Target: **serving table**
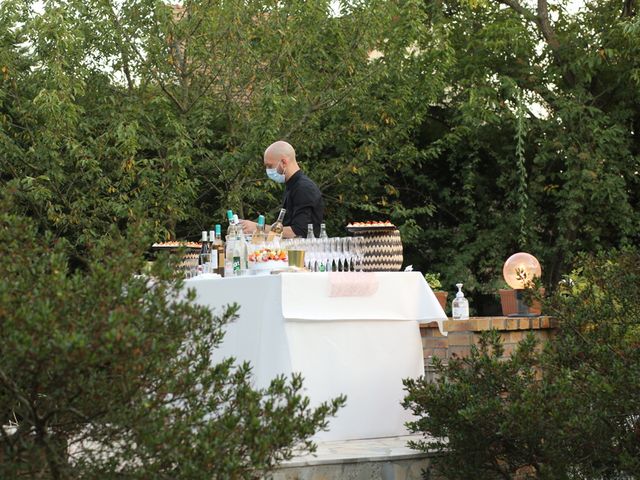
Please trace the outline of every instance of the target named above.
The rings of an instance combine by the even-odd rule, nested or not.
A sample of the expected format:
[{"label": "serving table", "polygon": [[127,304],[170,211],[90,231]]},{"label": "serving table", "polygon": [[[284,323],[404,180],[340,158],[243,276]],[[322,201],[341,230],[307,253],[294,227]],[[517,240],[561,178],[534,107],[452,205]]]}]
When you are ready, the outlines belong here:
[{"label": "serving table", "polygon": [[328,431],[318,433],[314,438],[318,440],[348,440],[403,435],[407,433],[404,423],[413,417],[400,406],[404,395],[402,379],[424,375],[423,351],[419,323],[437,322],[441,330],[446,317],[435,296],[419,272],[347,273],[284,273],[277,275],[203,279],[196,277],[186,281],[186,287],[196,290],[196,302],[208,306],[219,314],[224,305],[235,303],[240,305],[239,318],[228,325],[223,342],[212,354],[213,363],[233,355],[238,361],[249,361],[253,367],[254,381],[257,388],[265,388],[276,375],[300,372],[304,378],[305,393],[313,406],[344,393],[347,397],[346,404],[330,422]]}]

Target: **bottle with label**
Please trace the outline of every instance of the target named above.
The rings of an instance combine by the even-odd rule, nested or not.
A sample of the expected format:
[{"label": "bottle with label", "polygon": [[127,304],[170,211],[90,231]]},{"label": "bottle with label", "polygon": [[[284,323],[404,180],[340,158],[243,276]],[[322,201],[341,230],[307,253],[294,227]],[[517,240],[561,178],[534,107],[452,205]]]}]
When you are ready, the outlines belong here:
[{"label": "bottle with label", "polygon": [[226,214],[229,224],[226,234],[226,237],[227,241],[233,237],[234,237],[235,232],[234,231],[235,225],[233,221],[234,217],[233,211],[228,209]]},{"label": "bottle with label", "polygon": [[239,233],[236,229],[236,235],[233,241],[233,245],[231,253],[232,271],[232,276],[237,276],[241,275],[241,271],[243,266],[243,254],[242,241]]},{"label": "bottle with label", "polygon": [[225,265],[225,249],[221,234],[221,225],[216,223],[215,228],[215,238],[214,243],[212,249],[212,255],[217,255],[217,267],[215,272],[224,277]]},{"label": "bottle with label", "polygon": [[229,276],[229,277],[234,275],[233,264],[233,256],[234,246],[236,239],[236,225],[234,220],[234,216],[231,210],[227,210],[227,217],[229,221],[229,226],[227,231],[226,240],[225,256],[224,271],[224,276]]},{"label": "bottle with label", "polygon": [[275,241],[279,241],[281,239],[284,227],[283,224],[284,217],[286,213],[286,209],[282,208],[276,221],[271,227],[267,237],[267,242],[270,243]]},{"label": "bottle with label", "polygon": [[216,240],[216,235],[215,230],[209,230],[209,240],[208,245],[209,251],[210,257],[211,255],[209,266],[209,270],[208,268],[209,273],[217,273],[218,265],[218,258],[217,251],[215,246]]},{"label": "bottle with label", "polygon": [[259,215],[257,223],[256,231],[253,235],[251,243],[254,245],[263,245],[266,239],[265,228],[265,218],[263,215]]},{"label": "bottle with label", "polygon": [[309,239],[313,239],[317,238],[315,237],[313,224],[309,223],[311,224],[308,224],[308,228],[306,238]]},{"label": "bottle with label", "polygon": [[208,271],[211,255],[208,239],[207,231],[201,231],[201,248],[199,253],[198,262],[198,273],[205,273]]},{"label": "bottle with label", "polygon": [[469,317],[469,304],[462,291],[463,283],[457,283],[456,286],[458,290],[454,299],[452,302],[452,318],[455,320],[467,320]]},{"label": "bottle with label", "polygon": [[319,237],[320,239],[324,239],[328,238],[327,232],[326,231],[326,227],[325,223],[321,223]]}]

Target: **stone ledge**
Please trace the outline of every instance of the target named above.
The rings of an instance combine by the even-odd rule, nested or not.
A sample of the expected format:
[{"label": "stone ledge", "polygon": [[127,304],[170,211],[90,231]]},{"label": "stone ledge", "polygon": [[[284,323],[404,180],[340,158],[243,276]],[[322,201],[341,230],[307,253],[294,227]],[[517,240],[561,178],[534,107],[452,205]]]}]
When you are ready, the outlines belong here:
[{"label": "stone ledge", "polygon": [[[502,331],[527,330],[539,330],[556,328],[557,322],[553,318],[546,316],[541,316],[537,317],[472,317],[467,320],[454,320],[450,319],[443,322],[444,330],[448,332],[461,332],[466,331],[477,332],[489,330],[493,328]],[[430,323],[420,325],[421,329],[437,328],[435,321]]]}]

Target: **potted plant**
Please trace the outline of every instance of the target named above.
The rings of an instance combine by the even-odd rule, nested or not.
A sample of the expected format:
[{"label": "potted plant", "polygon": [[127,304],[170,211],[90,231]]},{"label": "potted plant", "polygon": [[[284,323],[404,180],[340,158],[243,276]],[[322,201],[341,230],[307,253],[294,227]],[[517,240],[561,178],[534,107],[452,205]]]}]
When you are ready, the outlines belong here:
[{"label": "potted plant", "polygon": [[425,273],[424,277],[426,281],[433,291],[440,304],[442,308],[446,311],[447,304],[447,300],[448,292],[440,290],[442,286],[439,273]]}]

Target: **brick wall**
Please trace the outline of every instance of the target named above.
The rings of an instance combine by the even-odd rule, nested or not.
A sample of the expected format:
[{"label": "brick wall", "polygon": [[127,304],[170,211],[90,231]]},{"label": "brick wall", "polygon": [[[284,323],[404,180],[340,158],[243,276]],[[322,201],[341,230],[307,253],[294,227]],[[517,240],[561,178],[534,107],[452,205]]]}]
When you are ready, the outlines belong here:
[{"label": "brick wall", "polygon": [[472,345],[477,344],[482,331],[493,329],[499,330],[505,349],[504,356],[509,356],[517,344],[525,337],[528,332],[532,332],[542,341],[547,340],[553,336],[555,331],[555,322],[552,318],[545,316],[539,317],[473,317],[467,320],[448,320],[444,322],[444,330],[448,332],[447,336],[441,335],[435,322],[425,324],[420,327],[422,339],[425,367],[427,378],[431,375],[430,369],[432,357],[436,356],[446,361],[454,354],[459,357],[468,356]]}]

